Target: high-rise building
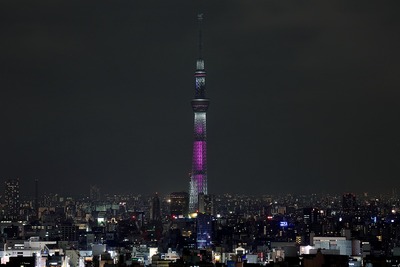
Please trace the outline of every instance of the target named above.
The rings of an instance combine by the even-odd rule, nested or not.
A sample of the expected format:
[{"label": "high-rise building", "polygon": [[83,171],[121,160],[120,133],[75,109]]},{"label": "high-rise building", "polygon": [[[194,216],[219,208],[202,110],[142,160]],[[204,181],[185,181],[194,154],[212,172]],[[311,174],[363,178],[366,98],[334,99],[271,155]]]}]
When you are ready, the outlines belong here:
[{"label": "high-rise building", "polygon": [[36,218],[39,218],[39,180],[37,179],[35,179],[35,197],[34,210]]},{"label": "high-rise building", "polygon": [[151,201],[152,201],[151,206],[150,220],[155,221],[160,221],[161,219],[161,213],[160,202],[157,192],[153,197]]},{"label": "high-rise building", "polygon": [[201,214],[202,213],[210,215],[214,215],[214,200],[212,195],[206,195],[202,193],[200,193],[199,196],[198,206],[198,210]]},{"label": "high-rise building", "polygon": [[174,192],[170,194],[170,213],[172,217],[178,217],[182,216],[186,217],[188,215],[189,197],[188,193],[186,192]]},{"label": "high-rise building", "polygon": [[342,208],[344,213],[347,214],[352,214],[355,212],[357,205],[356,199],[356,195],[352,193],[344,193],[342,199]]},{"label": "high-rise building", "polygon": [[196,240],[197,246],[198,249],[207,248],[211,247],[212,235],[212,217],[211,215],[199,213],[197,216],[196,221],[197,226],[196,228],[197,236]]},{"label": "high-rise building", "polygon": [[90,199],[93,203],[94,202],[100,201],[101,196],[100,195],[100,188],[96,185],[91,185],[90,188]]},{"label": "high-rise building", "polygon": [[20,198],[19,179],[17,178],[15,179],[7,179],[5,182],[5,193],[6,215],[7,219],[15,220],[18,219],[20,210]]},{"label": "high-rise building", "polygon": [[206,128],[206,116],[209,104],[209,100],[206,96],[205,87],[205,82],[206,74],[204,65],[204,61],[202,57],[202,35],[201,26],[203,18],[202,14],[198,14],[199,30],[199,57],[196,62],[195,81],[195,96],[191,103],[194,114],[194,139],[193,146],[192,169],[190,181],[190,185],[189,212],[196,212],[198,209],[198,195],[201,193],[207,195],[207,151]]},{"label": "high-rise building", "polygon": [[306,207],[308,208],[303,208],[303,215],[304,223],[309,225],[313,224],[317,224],[320,223],[320,218],[321,220],[320,214],[320,210],[316,208]]}]

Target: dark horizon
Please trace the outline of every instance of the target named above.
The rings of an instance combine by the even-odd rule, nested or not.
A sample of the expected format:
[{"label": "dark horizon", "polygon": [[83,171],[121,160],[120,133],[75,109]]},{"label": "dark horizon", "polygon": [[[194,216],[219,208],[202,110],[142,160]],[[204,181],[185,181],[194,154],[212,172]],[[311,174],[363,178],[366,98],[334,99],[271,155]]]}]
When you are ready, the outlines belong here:
[{"label": "dark horizon", "polygon": [[[394,188],[390,189],[390,190],[378,192],[374,191],[328,191],[306,191],[302,192],[296,191],[292,192],[286,191],[275,192],[257,193],[249,192],[247,193],[238,191],[234,192],[230,192],[226,191],[222,192],[212,193],[210,194],[217,196],[221,196],[227,194],[235,196],[249,196],[257,198],[266,196],[281,197],[290,195],[296,197],[310,195],[314,195],[318,197],[327,196],[342,196],[345,194],[355,194],[357,198],[394,197],[400,197],[400,193]],[[118,191],[109,191],[105,188],[99,187],[102,198],[113,195],[141,195],[145,197],[149,197],[157,194],[162,197],[166,197],[172,193],[184,191],[188,193],[188,190],[179,190],[167,192],[153,191],[146,192],[136,191],[126,191],[122,190]],[[44,195],[57,194],[62,197],[89,197],[90,193],[90,189],[71,192],[67,192],[64,190],[57,191],[49,190],[44,191],[40,186],[40,180],[39,182],[39,198]],[[35,197],[34,180],[31,186],[28,184],[24,184],[24,179],[20,179],[20,194],[23,199],[26,198],[30,199]],[[90,186],[98,186],[97,184],[93,184]],[[4,185],[2,185],[2,186],[4,190]]]},{"label": "dark horizon", "polygon": [[191,166],[193,117],[190,102],[194,94],[194,74],[197,55],[197,13],[204,13],[203,35],[205,67],[207,74],[207,96],[212,100],[207,116],[208,170],[208,192],[214,194],[220,192],[267,194],[278,192],[387,192],[400,187],[400,152],[399,100],[400,68],[399,3],[367,1],[322,3],[222,1],[217,5],[212,1],[92,2],[1,2],[0,15],[1,21],[0,110],[2,126],[0,137],[0,174],[3,179],[20,177],[22,192],[33,191],[35,178],[40,180],[39,190],[48,192],[85,193],[93,183],[112,192],[127,191],[148,193],[161,192],[188,191]]}]

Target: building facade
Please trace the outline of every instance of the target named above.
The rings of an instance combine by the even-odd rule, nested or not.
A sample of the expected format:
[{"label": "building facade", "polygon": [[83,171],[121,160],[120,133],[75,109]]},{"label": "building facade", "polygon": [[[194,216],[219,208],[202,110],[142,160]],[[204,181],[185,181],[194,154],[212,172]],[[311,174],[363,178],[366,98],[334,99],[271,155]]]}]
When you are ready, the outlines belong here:
[{"label": "building facade", "polygon": [[189,196],[187,192],[174,192],[170,194],[170,213],[172,217],[176,218],[180,217],[184,217],[188,216]]},{"label": "building facade", "polygon": [[6,218],[10,220],[16,220],[19,218],[20,206],[20,192],[19,179],[17,178],[15,179],[7,179],[5,182],[5,202],[6,206],[5,213]]}]

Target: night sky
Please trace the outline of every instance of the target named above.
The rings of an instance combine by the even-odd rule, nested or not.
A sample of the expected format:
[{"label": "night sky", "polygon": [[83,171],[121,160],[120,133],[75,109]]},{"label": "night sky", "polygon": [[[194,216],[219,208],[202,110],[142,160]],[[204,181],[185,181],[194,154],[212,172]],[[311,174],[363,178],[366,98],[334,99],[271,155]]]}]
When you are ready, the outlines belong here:
[{"label": "night sky", "polygon": [[1,179],[19,177],[21,182],[21,194],[33,194],[34,178],[40,179],[40,192],[56,192],[64,194],[88,193],[90,185],[97,184],[104,193],[167,193],[188,189],[191,166],[193,117],[190,101],[194,94],[194,74],[197,55],[197,13],[204,13],[204,56],[207,73],[207,95],[211,100],[208,116],[208,183],[211,194],[228,192],[251,194],[368,192],[372,193],[391,192],[394,187],[400,189],[400,106],[400,30],[399,1],[185,1],[132,1],[3,1],[0,5],[0,175]]}]

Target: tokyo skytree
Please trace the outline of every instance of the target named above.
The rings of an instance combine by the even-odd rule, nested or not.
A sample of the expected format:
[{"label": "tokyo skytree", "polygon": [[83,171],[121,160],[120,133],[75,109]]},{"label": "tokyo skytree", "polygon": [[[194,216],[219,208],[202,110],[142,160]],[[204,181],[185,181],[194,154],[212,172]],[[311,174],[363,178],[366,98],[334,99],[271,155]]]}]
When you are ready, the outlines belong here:
[{"label": "tokyo skytree", "polygon": [[206,97],[205,86],[205,82],[206,74],[204,65],[204,61],[202,57],[202,35],[201,26],[203,18],[203,14],[198,14],[199,30],[199,56],[196,62],[195,81],[195,95],[191,102],[191,104],[194,114],[194,138],[193,145],[192,168],[190,180],[189,212],[196,212],[198,209],[198,200],[199,194],[203,194],[207,195],[207,155],[206,122],[206,116],[210,100]]}]

